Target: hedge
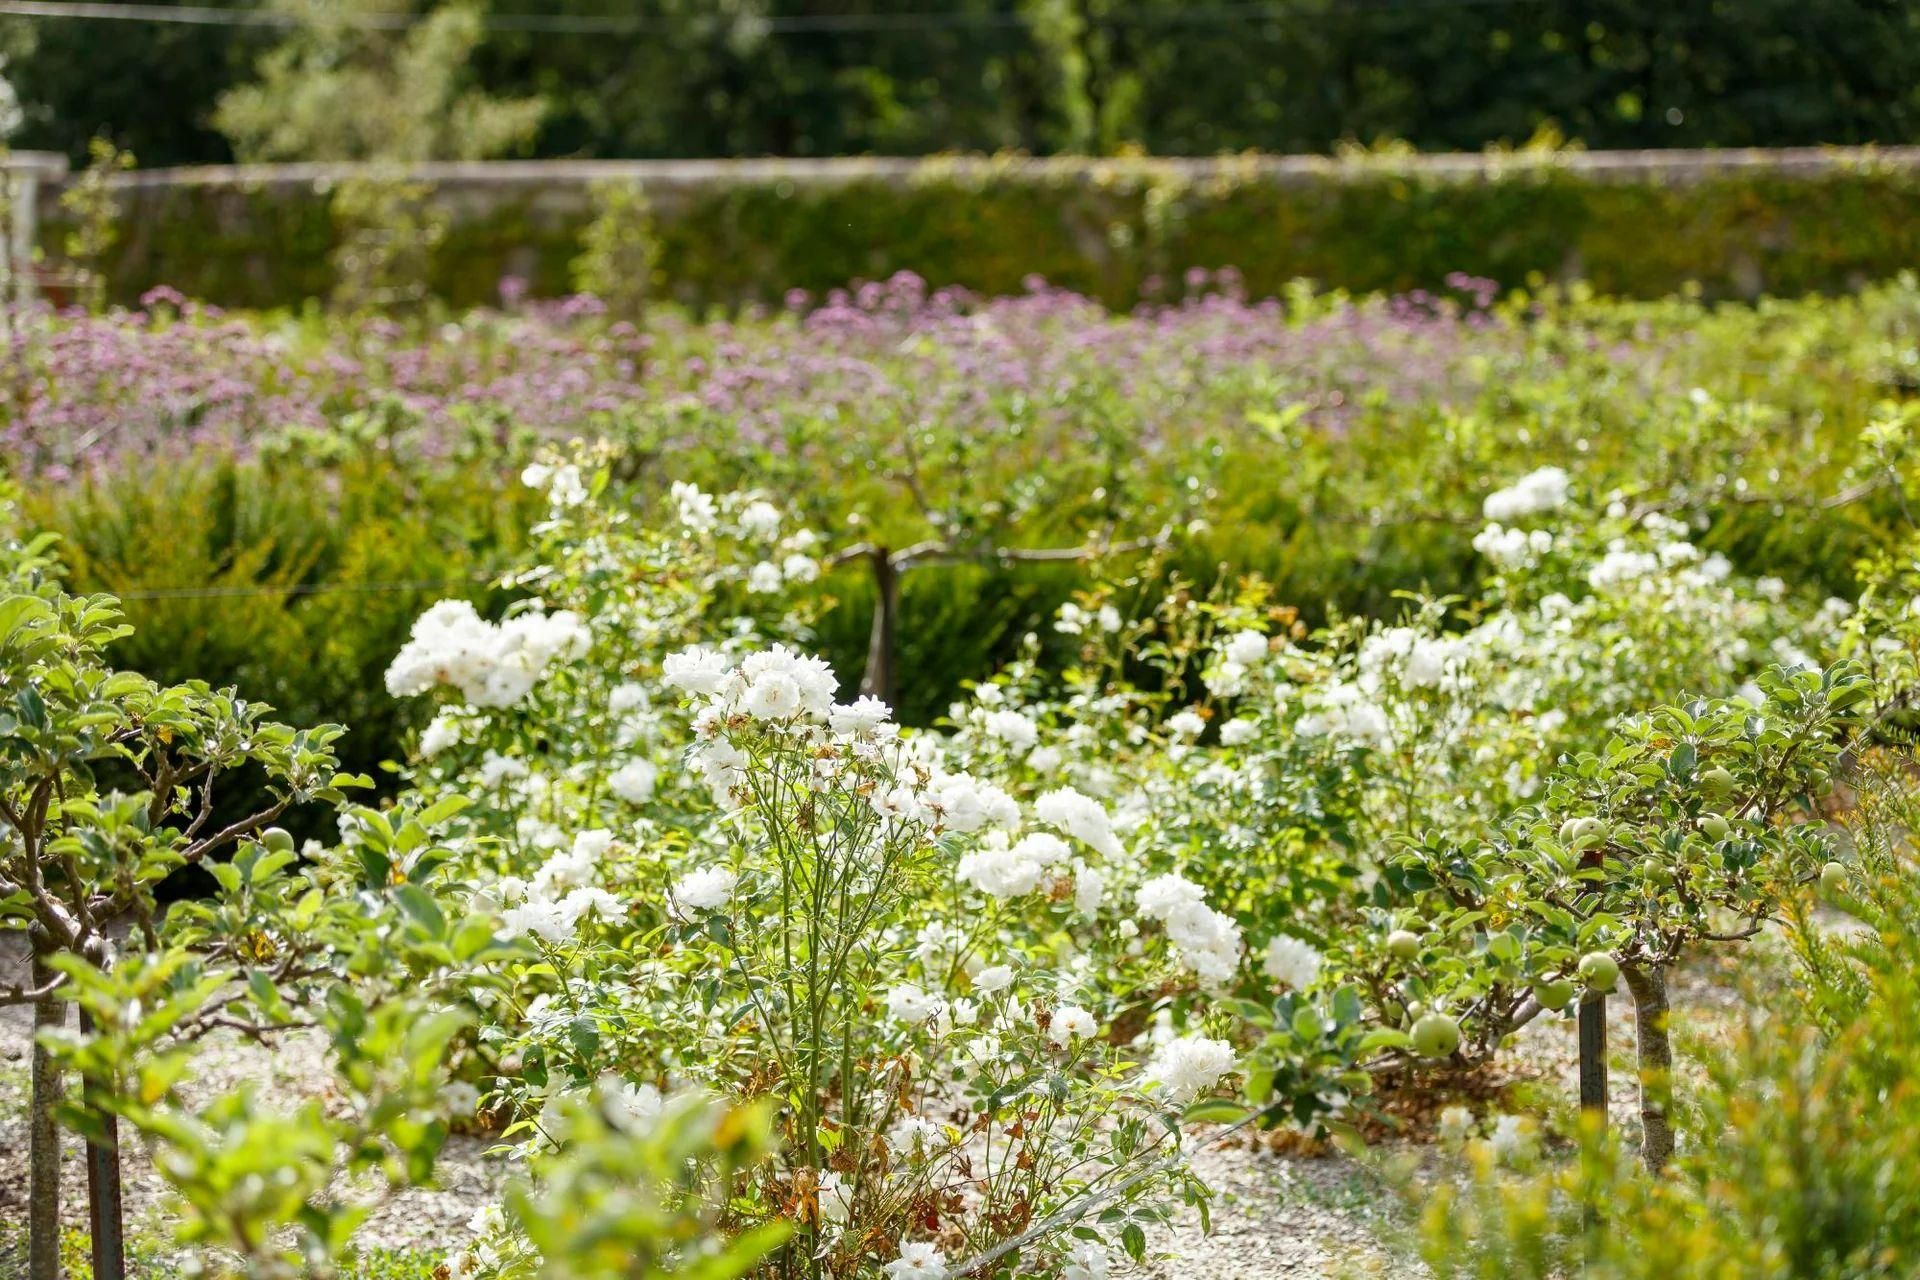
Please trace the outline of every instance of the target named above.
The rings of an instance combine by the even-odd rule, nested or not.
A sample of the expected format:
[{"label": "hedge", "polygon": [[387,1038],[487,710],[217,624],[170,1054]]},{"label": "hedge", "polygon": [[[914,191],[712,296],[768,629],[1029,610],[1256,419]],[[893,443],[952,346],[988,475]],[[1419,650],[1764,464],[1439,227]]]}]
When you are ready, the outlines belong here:
[{"label": "hedge", "polygon": [[[1920,151],[1898,150],[1572,154],[1326,159],[1242,157],[1201,162],[960,158],[917,161],[614,163],[535,162],[426,166],[410,176],[431,183],[452,224],[432,263],[433,292],[455,306],[493,301],[503,275],[522,275],[537,295],[564,294],[599,182],[636,182],[646,191],[664,291],[693,306],[776,302],[792,287],[817,291],[902,270],[987,293],[1017,292],[1032,274],[1121,306],[1191,267],[1236,267],[1257,296],[1301,278],[1356,291],[1432,288],[1460,270],[1508,284],[1582,279],[1607,295],[1653,297],[1695,286],[1712,298],[1847,291],[1920,262]],[[326,192],[346,171],[318,166],[137,172],[118,185],[127,217],[108,274],[121,301],[160,283],[226,306],[274,307],[325,294],[335,233]],[[58,211],[48,211],[47,244],[59,243]]]}]

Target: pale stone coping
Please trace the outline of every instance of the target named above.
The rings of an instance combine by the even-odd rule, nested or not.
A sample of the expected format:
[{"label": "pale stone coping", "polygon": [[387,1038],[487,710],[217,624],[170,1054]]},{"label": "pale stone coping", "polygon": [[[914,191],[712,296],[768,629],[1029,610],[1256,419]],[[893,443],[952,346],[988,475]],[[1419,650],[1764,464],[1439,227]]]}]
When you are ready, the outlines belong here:
[{"label": "pale stone coping", "polygon": [[[965,156],[648,160],[520,160],[379,165],[323,163],[156,168],[108,175],[112,187],[135,190],[186,187],[256,188],[298,186],[322,188],[360,177],[399,178],[452,187],[552,187],[623,181],[664,188],[734,184],[827,186],[867,180],[898,182],[944,177],[979,180],[1004,174],[1087,182],[1096,186],[1165,175],[1195,181],[1224,177],[1260,177],[1284,181],[1388,173],[1467,179],[1533,170],[1563,170],[1602,180],[1690,181],[1733,172],[1767,171],[1802,177],[1864,169],[1920,170],[1920,146],[1761,149],[1525,152],[1342,157],[1283,155],[1233,155],[1209,158],[1118,158]],[[65,164],[64,157],[14,152],[9,167],[28,157]],[[35,169],[57,182],[58,169]]]},{"label": "pale stone coping", "polygon": [[0,155],[0,170],[7,173],[48,180],[57,181],[69,173],[69,158],[63,153],[36,151],[8,151]]}]

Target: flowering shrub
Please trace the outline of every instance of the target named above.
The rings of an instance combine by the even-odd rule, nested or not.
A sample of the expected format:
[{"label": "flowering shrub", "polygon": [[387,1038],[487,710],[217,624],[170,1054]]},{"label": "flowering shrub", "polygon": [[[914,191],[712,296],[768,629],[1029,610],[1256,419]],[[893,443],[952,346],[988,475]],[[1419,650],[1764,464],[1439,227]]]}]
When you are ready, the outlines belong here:
[{"label": "flowering shrub", "polygon": [[[1198,1124],[1259,1122],[1349,1132],[1377,1078],[1488,1062],[1518,1028],[1626,984],[1640,1021],[1645,1161],[1672,1157],[1665,973],[1689,949],[1753,937],[1814,884],[1847,880],[1820,802],[1879,728],[1907,714],[1920,642],[1908,554],[1868,564],[1859,606],[1735,568],[1697,491],[1601,484],[1595,469],[1525,460],[1476,493],[1468,593],[1402,596],[1390,616],[1310,620],[1255,574],[1196,584],[1178,567],[1209,526],[1190,521],[1117,558],[927,728],[850,689],[817,652],[825,576],[848,555],[891,557],[882,528],[805,519],[766,492],[627,480],[633,440],[529,449],[518,475],[542,511],[494,606],[451,597],[423,611],[386,669],[385,690],[422,707],[390,805],[347,806],[330,755],[336,731],[271,726],[235,696],[108,673],[97,650],[119,628],[107,603],[62,596],[38,546],[11,546],[18,590],[0,610],[8,731],[29,745],[60,723],[62,778],[106,758],[149,775],[128,795],[92,776],[56,807],[24,747],[1,904],[63,942],[20,1000],[85,1008],[86,1028],[42,1035],[43,1055],[83,1081],[67,1122],[103,1142],[124,1121],[164,1152],[185,1238],[274,1274],[337,1257],[355,1211],[331,1190],[339,1173],[375,1174],[389,1189],[424,1178],[451,1123],[493,1124],[524,1175],[446,1265],[457,1278],[616,1273],[626,1256],[666,1274],[1097,1277],[1148,1252],[1147,1226],[1208,1197],[1186,1162]],[[967,468],[922,469],[923,434],[874,435],[853,505],[902,485],[936,555],[1014,558],[998,536],[1101,468],[1062,467],[998,498]],[[819,327],[847,344],[907,344],[911,360],[952,361],[923,403],[939,406],[1005,327],[1056,325],[1071,301],[1046,295],[980,310],[897,286],[787,321],[782,342]],[[321,1029],[332,1042],[345,1105],[289,1118],[247,1096],[193,1111],[175,1087],[196,1034],[235,1022],[250,1035]],[[243,761],[265,768],[281,807],[216,828],[195,785]],[[1029,382],[974,378],[994,416],[1074,436],[1085,419]],[[210,865],[220,893],[158,918],[150,882],[181,858]],[[302,851],[264,824],[315,800],[334,812],[338,838]],[[1486,1147],[1516,1168],[1543,1158],[1543,1133],[1519,1118],[1491,1125]],[[132,955],[89,946],[92,913],[129,908],[143,925]],[[764,441],[775,478],[825,437],[786,420]],[[1246,308],[1233,299],[1174,318],[1232,347]],[[1116,489],[1079,497],[1109,532],[1139,514]],[[1484,322],[1440,310],[1424,339]]]},{"label": "flowering shrub", "polygon": [[[571,1100],[594,1088],[642,1124],[673,1095],[772,1100],[780,1151],[730,1199],[728,1229],[783,1224],[785,1269],[925,1274],[1006,1243],[1103,1272],[1105,1248],[1143,1249],[1142,1223],[1165,1211],[1157,1192],[1200,1193],[1179,1162],[1178,1114],[1234,1073],[1236,1051],[1199,1027],[1134,1046],[1107,1035],[1114,997],[1096,977],[1108,965],[1130,970],[1129,990],[1150,990],[1187,966],[1234,967],[1239,931],[1183,881],[1142,888],[1141,905],[1165,924],[1167,951],[1156,959],[1097,924],[1120,845],[1103,805],[1067,787],[1018,803],[1008,791],[954,766],[939,735],[904,734],[875,698],[840,701],[833,672],[726,611],[811,578],[813,541],[762,499],[676,488],[662,531],[644,529],[563,464],[528,474],[553,497],[543,564],[516,577],[541,589],[540,601],[496,627],[455,606],[431,609],[389,674],[397,689],[444,689],[451,701],[422,738],[415,776],[427,794],[476,794],[465,860],[482,881],[471,905],[539,955],[505,968],[481,1035],[497,1106],[521,1118],[508,1132],[536,1151],[567,1149]],[[464,1259],[477,1274],[505,1273],[534,1241],[502,1236]],[[1091,1204],[1113,1243],[1056,1238]],[[1090,953],[1063,969],[1063,928],[1086,938]],[[566,644],[528,644],[557,627]]]},{"label": "flowering shrub", "polygon": [[[929,725],[961,686],[1009,660],[1065,597],[1100,574],[1056,553],[1175,537],[1174,567],[1205,584],[1220,570],[1261,573],[1315,625],[1333,608],[1392,619],[1400,589],[1478,597],[1483,562],[1472,547],[1485,497],[1544,464],[1564,470],[1578,493],[1644,495],[1689,524],[1712,517],[1701,550],[1801,589],[1855,595],[1850,565],[1900,519],[1887,468],[1857,438],[1906,367],[1914,291],[1897,282],[1855,298],[1738,309],[1499,293],[1486,281],[1460,281],[1446,295],[1367,300],[1297,288],[1256,300],[1224,270],[1180,284],[1177,299],[1114,312],[1055,287],[984,299],[902,278],[794,300],[789,309],[700,322],[662,305],[636,329],[586,299],[535,305],[504,291],[501,308],[403,323],[221,314],[159,292],[137,313],[29,317],[15,328],[0,419],[0,465],[31,485],[28,518],[61,533],[77,589],[118,594],[139,633],[122,660],[162,680],[236,684],[301,720],[354,726],[342,749],[355,771],[373,772],[405,713],[370,676],[391,657],[396,629],[434,598],[459,594],[496,617],[481,585],[518,557],[533,511],[516,476],[541,450],[576,436],[613,441],[613,472],[663,500],[670,480],[777,491],[845,557],[859,544],[917,565],[898,585],[896,715]],[[851,681],[870,641],[871,604],[886,584],[858,580],[872,555],[824,576],[810,648]]]},{"label": "flowering shrub", "polygon": [[[1485,592],[1462,609],[1424,601],[1396,625],[1345,621],[1311,636],[1255,582],[1208,598],[1178,589],[1136,625],[1102,592],[1067,607],[1055,626],[1082,641],[1082,662],[1052,698],[1032,667],[1016,667],[953,712],[956,746],[1015,790],[1069,781],[1096,794],[1118,791],[1117,812],[1144,871],[1168,872],[1138,902],[1143,919],[1164,919],[1196,978],[1240,993],[1234,1008],[1270,1030],[1252,1074],[1253,1096],[1300,1121],[1333,1122],[1392,1058],[1486,1057],[1529,1018],[1569,1008],[1581,988],[1605,990],[1623,972],[1649,1029],[1665,1017],[1663,971],[1688,945],[1751,933],[1827,855],[1813,828],[1774,829],[1827,768],[1872,685],[1854,668],[1817,669],[1841,647],[1850,606],[1797,607],[1777,582],[1743,580],[1666,515],[1615,500],[1598,516],[1580,508],[1566,475],[1550,468],[1489,497],[1489,510],[1513,522],[1525,554],[1494,553]],[[1636,835],[1595,814],[1592,786],[1624,788],[1635,775],[1631,744],[1678,737],[1693,755],[1673,765],[1682,793],[1657,800],[1705,817],[1701,845],[1662,843],[1672,818],[1639,816]],[[1174,923],[1167,885],[1221,898]],[[1697,689],[1720,691],[1723,701],[1623,716]],[[1125,680],[1134,659],[1159,670],[1159,690],[1147,694]],[[1239,967],[1242,928],[1255,937],[1260,981]],[[1607,750],[1570,761],[1568,753],[1619,734]],[[1657,804],[1651,796],[1600,802],[1604,810]],[[1489,523],[1482,542],[1506,544],[1510,528]]]},{"label": "flowering shrub", "polygon": [[[915,1276],[1017,1250],[1027,1266],[1093,1269],[1100,1249],[1142,1249],[1141,1223],[1201,1191],[1181,1169],[1179,1112],[1235,1118],[1204,1101],[1242,1073],[1266,1117],[1341,1128],[1382,1066],[1493,1053],[1518,1026],[1618,980],[1654,983],[1683,947],[1721,937],[1729,914],[1756,928],[1829,854],[1816,829],[1780,823],[1832,759],[1871,686],[1855,669],[1813,665],[1841,642],[1842,607],[1803,611],[1777,585],[1740,579],[1656,509],[1586,512],[1565,474],[1533,474],[1490,500],[1488,585],[1473,603],[1421,602],[1393,626],[1344,620],[1311,634],[1256,581],[1215,594],[1150,591],[1151,575],[1097,589],[1062,609],[1054,628],[1081,645],[1080,662],[1056,677],[1031,652],[953,707],[942,731],[904,731],[877,699],[843,699],[833,671],[798,648],[806,621],[786,600],[825,549],[754,494],[715,497],[681,484],[652,522],[625,510],[573,461],[529,471],[552,503],[536,566],[514,576],[540,593],[498,625],[455,605],[430,609],[390,674],[397,692],[434,691],[444,701],[412,769],[423,795],[476,794],[456,856],[476,882],[468,909],[532,949],[481,996],[483,1085],[523,1149],[564,1159],[581,1098],[640,1126],[678,1098],[766,1103],[780,1150],[737,1182],[719,1230],[780,1229],[777,1270]],[[502,1223],[462,1263],[473,1274],[501,1274],[540,1251],[524,1230]],[[1721,699],[1630,715],[1687,689],[1723,690]]]},{"label": "flowering shrub", "polygon": [[[382,838],[357,862],[322,857],[296,873],[292,837],[267,825],[296,803],[340,804],[359,779],[337,773],[331,750],[338,726],[299,730],[264,719],[264,708],[198,683],[168,688],[106,665],[103,649],[125,631],[113,600],[62,593],[30,545],[5,547],[8,590],[0,596],[0,930],[20,935],[32,960],[28,981],[0,990],[0,1003],[34,1006],[31,1124],[31,1260],[37,1275],[57,1270],[60,1193],[57,1112],[102,1152],[117,1150],[117,1120],[127,1120],[167,1153],[160,1168],[179,1198],[181,1240],[236,1251],[260,1276],[293,1275],[296,1256],[324,1262],[342,1242],[353,1211],[329,1186],[340,1170],[378,1171],[396,1185],[425,1176],[445,1129],[436,1096],[438,1060],[460,1017],[421,1002],[454,963],[483,954],[491,934],[452,928],[429,894],[436,866],[419,823],[398,827],[408,858],[394,856],[395,817],[358,809],[353,821]],[[292,1028],[316,1026],[332,1032],[351,1116],[263,1114],[250,1094],[235,1095],[196,1115],[177,1096],[196,1038],[222,1027],[269,1039]],[[204,866],[219,887],[216,899],[162,913],[155,888],[170,870]],[[216,785],[244,768],[266,776],[272,800],[258,811],[219,815]],[[272,1234],[283,1227],[301,1232],[298,1255]],[[62,1077],[71,1071],[82,1089],[62,1101]],[[79,1029],[67,1027],[67,1002],[83,1011]]]}]

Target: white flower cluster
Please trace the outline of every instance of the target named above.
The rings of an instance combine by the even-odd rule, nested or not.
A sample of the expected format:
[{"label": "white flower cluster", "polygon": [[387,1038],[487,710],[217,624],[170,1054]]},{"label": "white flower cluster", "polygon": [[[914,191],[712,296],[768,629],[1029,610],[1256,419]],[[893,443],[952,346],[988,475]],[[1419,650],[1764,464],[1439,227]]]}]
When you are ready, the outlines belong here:
[{"label": "white flower cluster", "polygon": [[699,645],[667,656],[663,665],[663,681],[703,702],[696,716],[696,727],[703,722],[709,725],[739,713],[760,721],[789,721],[803,718],[824,723],[833,711],[837,680],[825,660],[797,653],[778,643],[767,650],[751,654],[736,667],[723,653]]},{"label": "white flower cluster", "polygon": [[1489,1148],[1497,1160],[1510,1167],[1523,1170],[1531,1167],[1537,1158],[1539,1149],[1539,1133],[1537,1124],[1529,1117],[1502,1114],[1496,1119],[1488,1139]]},{"label": "white flower cluster", "polygon": [[[1684,592],[1697,592],[1724,582],[1732,573],[1732,565],[1722,554],[1705,555],[1685,537],[1686,526],[1654,513],[1644,518],[1643,526],[1656,540],[1651,547],[1637,546],[1623,538],[1612,539],[1604,555],[1588,569],[1588,585],[1599,593],[1619,593],[1637,589],[1667,575],[1666,585]],[[1766,596],[1765,588],[1756,583],[1759,595]]]},{"label": "white flower cluster", "polygon": [[764,556],[747,570],[745,580],[748,591],[758,594],[774,593],[789,586],[812,582],[819,577],[820,565],[814,554],[820,540],[811,530],[801,529],[782,536],[783,515],[774,504],[748,494],[711,495],[688,482],[674,482],[669,495],[682,530],[698,538],[719,534],[733,535],[760,548]]},{"label": "white flower cluster", "polygon": [[1039,739],[1039,729],[1033,719],[1017,711],[1009,709],[997,709],[985,713],[984,727],[989,735],[1002,741],[1016,753],[1025,753],[1034,748]]},{"label": "white flower cluster", "polygon": [[1662,565],[1659,556],[1654,552],[1630,548],[1622,542],[1616,542],[1601,559],[1590,567],[1587,577],[1589,586],[1598,592],[1608,593],[1621,591],[1659,573]]},{"label": "white flower cluster", "polygon": [[1517,519],[1558,509],[1568,501],[1571,479],[1565,469],[1555,466],[1547,466],[1535,470],[1508,487],[1488,495],[1483,504],[1483,515],[1490,521],[1510,523]]},{"label": "white flower cluster", "polygon": [[1177,874],[1168,873],[1149,880],[1135,893],[1139,912],[1162,925],[1181,961],[1207,983],[1218,984],[1229,981],[1240,963],[1243,947],[1239,925],[1230,917],[1207,906],[1203,888]]},{"label": "white flower cluster", "polygon": [[944,1255],[932,1244],[921,1242],[910,1242],[902,1245],[899,1256],[882,1268],[889,1280],[947,1280],[948,1272]]},{"label": "white flower cluster", "polygon": [[1049,1016],[1046,1034],[1050,1043],[1056,1048],[1064,1050],[1070,1048],[1075,1041],[1091,1038],[1098,1033],[1098,1022],[1090,1011],[1075,1004],[1066,1004],[1053,1010]]},{"label": "white flower cluster", "polygon": [[1060,607],[1053,629],[1061,634],[1080,635],[1092,628],[1110,634],[1119,632],[1123,625],[1123,619],[1118,609],[1111,605],[1103,605],[1091,612],[1071,601]]},{"label": "white flower cluster", "polygon": [[1006,790],[963,773],[935,770],[927,774],[923,782],[917,775],[875,798],[875,807],[888,816],[953,833],[968,834],[983,831],[1016,832],[1022,822],[1018,804]]},{"label": "white flower cluster", "polygon": [[889,1017],[913,1026],[931,1021],[946,1008],[946,1001],[936,994],[928,992],[913,984],[898,984],[888,992],[886,999]]},{"label": "white flower cluster", "polygon": [[1175,739],[1191,741],[1197,739],[1204,734],[1207,723],[1206,718],[1193,708],[1187,708],[1168,717],[1165,727]]},{"label": "white flower cluster", "polygon": [[1312,986],[1318,977],[1323,961],[1322,955],[1310,945],[1292,936],[1282,934],[1276,936],[1268,943],[1263,962],[1263,970],[1267,976],[1295,991],[1303,991]]},{"label": "white flower cluster", "polygon": [[591,634],[585,623],[571,611],[519,613],[496,625],[481,618],[469,601],[447,599],[434,605],[414,623],[410,639],[392,661],[384,680],[389,693],[397,697],[421,695],[439,684],[452,685],[470,705],[494,708],[513,706],[527,695],[554,661],[582,657],[591,645]]},{"label": "white flower cluster", "polygon": [[698,911],[703,912],[719,910],[730,902],[738,882],[738,876],[728,868],[710,867],[696,870],[682,877],[673,887],[670,895],[673,906],[682,916]]},{"label": "white flower cluster", "polygon": [[557,512],[584,504],[590,496],[579,466],[571,463],[553,464],[536,462],[527,466],[521,474],[522,483],[528,487],[546,492],[552,509]]},{"label": "white flower cluster", "polygon": [[1120,856],[1121,846],[1113,831],[1112,820],[1106,809],[1090,797],[1070,788],[1061,788],[1044,793],[1035,800],[1033,806],[1034,816],[1040,821],[1054,827],[1083,842],[1105,857],[1111,858]]},{"label": "white flower cluster", "polygon": [[1392,725],[1384,708],[1359,684],[1346,681],[1332,681],[1316,689],[1310,701],[1314,709],[1299,718],[1296,729],[1305,736],[1326,735],[1362,746],[1383,747],[1392,741]]},{"label": "white flower cluster", "polygon": [[[1097,911],[1105,893],[1105,879],[1098,870],[1073,856],[1072,847],[1058,836],[1043,831],[1031,832],[1013,842],[1011,835],[1020,825],[1018,805],[1001,789],[963,775],[947,775],[937,780],[931,793],[942,798],[955,791],[985,797],[996,830],[981,847],[962,856],[955,870],[960,881],[991,897],[1004,899],[1062,886],[1071,877],[1076,908],[1089,916]],[[1062,788],[1042,794],[1034,803],[1034,816],[1110,858],[1122,852],[1108,812],[1094,800],[1072,789]],[[968,830],[946,822],[949,829]]]},{"label": "white flower cluster", "polygon": [[1110,1268],[1109,1246],[1099,1241],[1085,1240],[1074,1240],[1069,1243],[1061,1274],[1061,1280],[1107,1280]]},{"label": "white flower cluster", "polygon": [[1524,530],[1494,522],[1485,526],[1472,542],[1474,549],[1500,569],[1526,568],[1536,565],[1554,548],[1554,535],[1545,529]]},{"label": "white flower cluster", "polygon": [[654,796],[658,782],[658,769],[652,762],[644,759],[637,759],[627,762],[608,776],[607,785],[610,792],[620,799],[633,804],[644,804]]},{"label": "white flower cluster", "polygon": [[547,859],[529,883],[510,876],[496,882],[493,891],[502,902],[514,903],[501,912],[501,933],[507,937],[535,936],[554,944],[571,939],[582,919],[592,912],[613,920],[626,914],[626,907],[617,897],[590,883],[613,842],[612,833],[598,829],[578,832],[570,848]]},{"label": "white flower cluster", "polygon": [[1461,636],[1430,635],[1411,627],[1387,627],[1366,638],[1358,652],[1358,665],[1363,687],[1377,688],[1386,677],[1395,677],[1406,687],[1426,689],[1438,688],[1458,682],[1473,650],[1473,641]]},{"label": "white flower cluster", "polygon": [[961,881],[987,896],[1003,899],[1029,894],[1038,889],[1049,871],[1065,869],[1070,860],[1070,847],[1058,838],[1046,833],[1035,832],[1010,845],[993,845],[962,855],[955,872]]},{"label": "white flower cluster", "polygon": [[1160,1086],[1169,1102],[1185,1104],[1211,1089],[1225,1076],[1235,1069],[1236,1061],[1232,1048],[1226,1041],[1187,1035],[1162,1044],[1147,1065],[1143,1079]]},{"label": "white flower cluster", "polygon": [[[899,732],[885,703],[866,696],[846,705],[833,702],[838,683],[827,663],[777,644],[734,663],[717,650],[696,646],[666,657],[664,682],[693,696],[696,738],[688,759],[720,803],[730,806],[747,776],[748,755],[721,730],[736,716],[818,747],[834,744],[852,749],[858,759],[878,760],[889,744],[899,745]],[[1023,822],[1019,806],[1003,788],[920,760],[903,750],[893,762],[894,781],[866,793],[871,808],[894,824],[916,826],[932,833],[1016,833]],[[1036,832],[1028,841],[1054,840],[1059,854],[1036,843],[1013,851],[1004,842],[993,847],[999,866],[983,862],[977,870],[980,887],[1001,896],[1031,891],[1045,866],[1066,859],[1068,848],[1056,839]],[[1050,805],[1051,821],[1100,849],[1115,845],[1098,807],[1068,792]],[[820,782],[829,782],[845,764],[841,755],[818,754],[814,766]]]},{"label": "white flower cluster", "polygon": [[1265,663],[1270,654],[1269,637],[1257,631],[1241,630],[1230,634],[1216,646],[1214,660],[1204,669],[1203,682],[1213,696],[1224,698],[1238,696],[1245,692],[1251,675]]}]

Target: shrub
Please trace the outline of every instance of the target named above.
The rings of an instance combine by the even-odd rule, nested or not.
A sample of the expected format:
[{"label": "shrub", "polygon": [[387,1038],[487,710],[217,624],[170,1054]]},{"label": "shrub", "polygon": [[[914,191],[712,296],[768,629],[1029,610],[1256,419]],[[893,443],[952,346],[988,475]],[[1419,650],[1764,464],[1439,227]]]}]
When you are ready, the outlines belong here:
[{"label": "shrub", "polygon": [[58,553],[73,590],[117,593],[134,631],[116,646],[120,661],[160,681],[179,681],[193,675],[250,689],[297,722],[335,717],[355,727],[339,746],[351,771],[373,773],[409,724],[404,710],[383,694],[379,677],[423,602],[455,589],[484,597],[491,572],[524,534],[526,518],[515,513],[513,496],[474,474],[407,474],[370,461],[319,472],[293,461],[248,463],[207,455],[180,466],[139,473],[113,472],[73,487],[55,503],[29,500],[20,519],[59,535]]},{"label": "shrub", "polygon": [[[1912,214],[1918,180],[1908,166],[1861,151],[1805,172],[1762,166],[1674,176],[1584,172],[1549,156],[1488,157],[1464,178],[1383,157],[1331,162],[1309,173],[1267,174],[1231,156],[1195,177],[1149,161],[927,161],[906,181],[860,180],[837,184],[737,180],[654,194],[647,216],[657,233],[662,294],[698,307],[775,303],[791,287],[823,291],[851,279],[880,279],[902,270],[988,294],[1013,294],[1033,275],[1122,306],[1193,269],[1236,267],[1256,294],[1276,293],[1298,278],[1349,291],[1437,289],[1456,271],[1513,283],[1586,281],[1603,294],[1654,298],[1697,285],[1715,299],[1846,291],[1910,268],[1916,256]],[[253,187],[217,184],[134,189],[110,269],[115,298],[129,303],[160,283],[224,306],[285,307],[325,294],[333,215],[307,183]],[[533,190],[487,188],[480,209],[452,229],[430,268],[434,293],[457,306],[489,303],[502,276],[527,276],[536,296],[563,295],[595,211],[581,190],[558,212],[551,184]]]},{"label": "shrub", "polygon": [[1537,1278],[1577,1273],[1606,1280],[1659,1277],[1892,1276],[1911,1271],[1920,1251],[1912,1226],[1920,1192],[1904,1143],[1912,1122],[1920,1047],[1911,1013],[1920,997],[1909,956],[1920,939],[1920,882],[1905,842],[1919,816],[1908,751],[1875,755],[1856,779],[1862,802],[1847,823],[1853,849],[1842,887],[1819,898],[1868,926],[1834,928],[1808,892],[1795,899],[1790,936],[1800,958],[1788,980],[1747,993],[1751,1009],[1728,1043],[1697,1048],[1704,1066],[1690,1093],[1690,1137],[1663,1178],[1648,1179],[1610,1143],[1588,1130],[1576,1157],[1532,1177],[1503,1170],[1485,1147],[1475,1147],[1473,1177],[1463,1193],[1439,1184],[1425,1189],[1424,1254],[1439,1277]]}]

